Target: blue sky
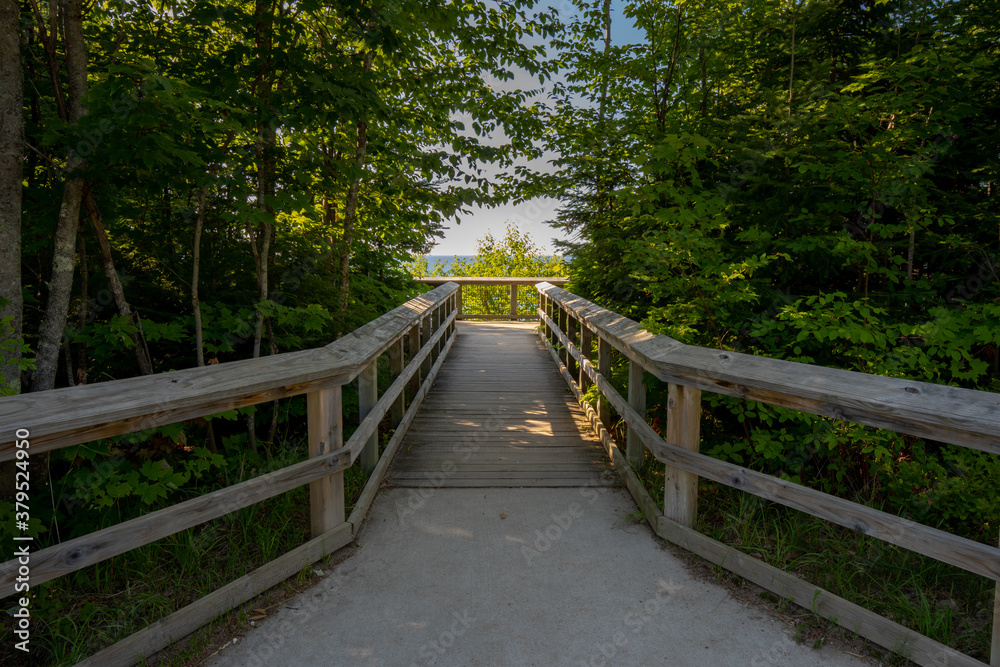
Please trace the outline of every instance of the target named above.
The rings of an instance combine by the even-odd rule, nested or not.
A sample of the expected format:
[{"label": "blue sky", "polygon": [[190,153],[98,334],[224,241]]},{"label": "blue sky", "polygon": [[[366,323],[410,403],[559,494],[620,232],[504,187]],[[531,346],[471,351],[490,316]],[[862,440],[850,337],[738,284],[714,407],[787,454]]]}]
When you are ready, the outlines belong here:
[{"label": "blue sky", "polygon": [[[561,230],[557,230],[545,223],[555,218],[560,201],[549,198],[537,198],[518,204],[514,204],[488,209],[474,206],[472,215],[461,216],[461,224],[456,224],[454,220],[445,223],[448,228],[444,236],[430,253],[438,255],[470,255],[475,253],[476,241],[487,233],[502,237],[507,221],[514,222],[521,230],[529,233],[535,243],[547,251],[554,251],[552,240],[568,238]],[[621,0],[612,0],[612,40],[614,44],[642,41],[640,34],[622,14],[622,8],[626,3]],[[537,86],[537,80],[530,77],[516,76],[512,82],[497,84],[517,87],[532,88]],[[529,163],[533,168],[541,170],[549,168],[546,163],[555,156],[549,155],[540,160]],[[567,0],[555,4],[563,12],[572,11],[575,7]]]}]

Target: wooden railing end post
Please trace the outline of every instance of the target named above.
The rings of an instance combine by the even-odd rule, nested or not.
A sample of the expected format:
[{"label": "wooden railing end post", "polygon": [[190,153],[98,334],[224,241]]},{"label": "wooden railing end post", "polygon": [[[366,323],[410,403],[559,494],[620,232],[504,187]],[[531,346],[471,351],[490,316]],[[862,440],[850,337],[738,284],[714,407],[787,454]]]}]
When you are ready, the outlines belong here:
[{"label": "wooden railing end post", "polygon": [[[695,388],[669,383],[668,390],[666,441],[670,444],[695,452],[699,450],[700,434],[701,390]],[[698,476],[668,465],[665,470],[664,515],[673,520],[687,527],[693,527],[697,509]]]},{"label": "wooden railing end post", "polygon": [[[310,458],[331,453],[344,447],[342,391],[340,385],[330,388],[309,392],[306,397],[307,403],[308,444]],[[310,510],[311,534],[315,538],[331,530],[345,521],[345,495],[343,470],[310,483]]]}]

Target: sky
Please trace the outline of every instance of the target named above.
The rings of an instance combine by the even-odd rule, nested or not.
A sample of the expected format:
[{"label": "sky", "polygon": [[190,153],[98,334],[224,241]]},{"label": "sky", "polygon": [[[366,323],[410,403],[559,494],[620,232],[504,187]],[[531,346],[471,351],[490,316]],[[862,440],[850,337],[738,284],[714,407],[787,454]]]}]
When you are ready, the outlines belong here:
[{"label": "sky", "polygon": [[[522,232],[527,232],[534,243],[548,253],[556,253],[553,239],[570,240],[564,231],[553,228],[547,222],[555,220],[560,202],[551,198],[535,198],[524,202],[489,208],[470,206],[472,213],[459,216],[460,224],[453,219],[445,223],[447,229],[430,254],[439,255],[474,255],[477,241],[488,233],[502,238],[508,221],[515,223]],[[623,0],[612,0],[612,42],[616,44],[641,41],[639,33],[622,14]],[[531,89],[538,86],[537,79],[522,72],[516,72],[512,81],[490,83],[498,87]],[[553,169],[549,163],[556,155],[551,153],[529,163],[524,161],[517,164],[523,165],[527,164],[539,171],[549,171]],[[569,19],[573,6],[568,0],[562,0],[557,6],[565,20]]]}]

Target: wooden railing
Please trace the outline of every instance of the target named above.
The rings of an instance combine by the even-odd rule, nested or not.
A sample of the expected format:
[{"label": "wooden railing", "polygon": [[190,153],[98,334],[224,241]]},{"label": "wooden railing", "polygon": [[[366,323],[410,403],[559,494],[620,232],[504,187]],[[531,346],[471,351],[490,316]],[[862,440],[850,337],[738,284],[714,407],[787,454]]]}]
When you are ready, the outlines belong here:
[{"label": "wooden railing", "polygon": [[536,319],[539,302],[538,292],[534,287],[542,282],[557,285],[565,285],[570,279],[563,277],[427,277],[414,279],[415,282],[431,285],[440,285],[446,282],[454,282],[460,286],[458,319],[469,320],[506,320],[515,321]]},{"label": "wooden railing", "polygon": [[[80,663],[94,666],[128,665],[166,646],[350,542],[375,495],[379,482],[453,343],[458,305],[458,284],[446,283],[322,348],[255,359],[0,399],[0,461],[14,459],[25,449],[32,455],[98,439],[132,432],[282,398],[307,394],[309,456],[308,460],[38,551],[30,550],[30,582],[32,587],[309,483],[312,540]],[[358,378],[361,423],[347,443],[343,441],[342,386]],[[358,461],[372,473],[351,515],[345,519],[344,471]],[[15,559],[0,564],[0,597],[12,595],[22,562]],[[382,354],[387,354],[393,381],[380,398],[377,391],[376,364]],[[377,427],[388,413],[396,430],[379,458]]]},{"label": "wooden railing", "polygon": [[[702,391],[710,391],[1000,454],[1000,394],[864,374],[687,345],[670,338],[646,333],[633,321],[548,283],[537,285],[541,298],[539,314],[543,336],[569,385],[580,399],[592,382],[601,393],[597,407],[583,401],[592,424],[654,530],[666,539],[922,665],[983,666],[979,661],[693,530],[700,476],[813,515],[1000,582],[1000,549],[698,453]],[[661,438],[646,422],[643,371],[669,384],[665,438]],[[632,469],[644,459],[645,447],[666,466],[663,515]],[[622,397],[610,383],[612,347],[629,359],[628,398]],[[623,454],[610,435],[610,405],[627,424],[627,444]],[[1000,664],[1000,591],[994,609],[992,666]],[[596,367],[593,347],[597,344]]]}]

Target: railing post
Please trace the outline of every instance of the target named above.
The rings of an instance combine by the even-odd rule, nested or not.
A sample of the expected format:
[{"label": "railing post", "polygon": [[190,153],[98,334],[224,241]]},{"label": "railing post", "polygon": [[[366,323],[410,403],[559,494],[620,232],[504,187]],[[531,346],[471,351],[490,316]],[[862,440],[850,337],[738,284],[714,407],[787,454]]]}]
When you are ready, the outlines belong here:
[{"label": "railing post", "polygon": [[[628,400],[631,407],[644,419],[646,415],[646,386],[643,380],[643,369],[641,365],[634,361],[629,360]],[[627,443],[626,456],[629,463],[633,468],[639,468],[643,463],[645,456],[645,445],[633,428],[629,427],[627,433]]]},{"label": "railing post", "polygon": [[[581,330],[580,345],[582,357],[588,361],[592,361],[592,332],[589,327],[585,323],[581,323]],[[581,362],[579,369],[579,384],[581,393],[585,393],[592,384]]]},{"label": "railing post", "polygon": [[[307,393],[308,450],[310,458],[330,453],[343,447],[343,426],[342,391],[340,386]],[[312,537],[317,537],[331,530],[345,521],[345,496],[343,470],[310,483],[310,513]]]},{"label": "railing post", "polygon": [[[420,342],[421,328],[421,324],[418,322],[411,327],[408,336],[408,347],[410,360],[414,359],[419,352],[421,346]],[[419,390],[422,380],[422,369],[418,369],[414,374],[409,384],[409,399],[411,404]]]},{"label": "railing post", "polygon": [[518,317],[518,296],[517,292],[518,288],[517,284],[510,284],[510,319],[513,321],[517,321]]},{"label": "railing post", "polygon": [[451,307],[449,312],[454,311],[456,316],[450,327],[449,337],[457,331],[458,313],[459,312],[461,303],[460,290],[452,296]]},{"label": "railing post", "polygon": [[[612,346],[604,338],[598,335],[598,371],[600,375],[610,382],[611,378],[611,354]],[[598,400],[598,415],[601,422],[608,431],[611,432],[610,415],[610,402],[601,394]]]},{"label": "railing post", "polygon": [[[549,319],[555,324],[559,324],[559,304],[552,299],[549,299],[548,310]],[[559,339],[556,335],[556,331],[554,327],[549,327],[549,342],[554,349],[559,343]]]},{"label": "railing post", "polygon": [[[359,414],[362,421],[372,409],[378,400],[377,389],[377,358],[368,363],[358,376],[359,382],[358,394],[359,398]],[[377,430],[368,441],[359,457],[360,464],[364,470],[370,471],[375,467],[378,461],[378,435]]]},{"label": "railing post", "polygon": [[1000,667],[1000,582],[994,582],[995,587],[994,596],[993,620],[992,631],[991,652],[990,667]]},{"label": "railing post", "polygon": [[[390,346],[388,350],[390,373],[390,385],[403,372],[404,364],[403,348],[404,340],[402,336]],[[393,429],[402,421],[405,410],[405,392],[401,391],[390,411],[390,417]]]},{"label": "railing post", "polygon": [[[667,443],[697,452],[699,448],[700,434],[701,390],[670,383],[668,389],[666,438]],[[668,465],[665,471],[664,513],[666,517],[688,527],[693,526],[697,508],[698,477],[694,474],[686,472]]]},{"label": "railing post", "polygon": [[456,308],[457,312],[456,318],[456,322],[461,319],[463,303],[463,290],[464,288],[462,284],[460,284],[457,293],[457,304]]},{"label": "railing post", "polygon": [[[420,350],[427,344],[431,337],[432,315],[432,311],[428,311],[423,317],[421,324]],[[421,380],[429,374],[432,363],[431,354],[428,354],[423,361],[421,368]]]},{"label": "railing post", "polygon": [[[565,333],[568,341],[572,343],[576,344],[577,326],[576,318],[567,312]],[[566,366],[571,376],[578,374],[578,366],[567,345],[566,356]]]},{"label": "railing post", "polygon": [[[432,326],[431,335],[436,334],[442,325],[442,306],[439,305],[433,309],[432,316]],[[432,360],[436,361],[442,348],[441,339],[434,345],[432,355]]]},{"label": "railing post", "polygon": [[[568,337],[568,323],[569,317],[568,312],[559,305],[558,308],[558,327],[561,332]],[[570,357],[568,348],[564,346],[561,355],[563,363],[568,370],[570,367]]]},{"label": "railing post", "polygon": [[[539,310],[543,312],[543,313],[547,312],[547,298],[545,294],[539,292]],[[543,317],[539,314],[539,324],[541,327],[544,335],[547,339],[548,331],[548,327]]]}]

